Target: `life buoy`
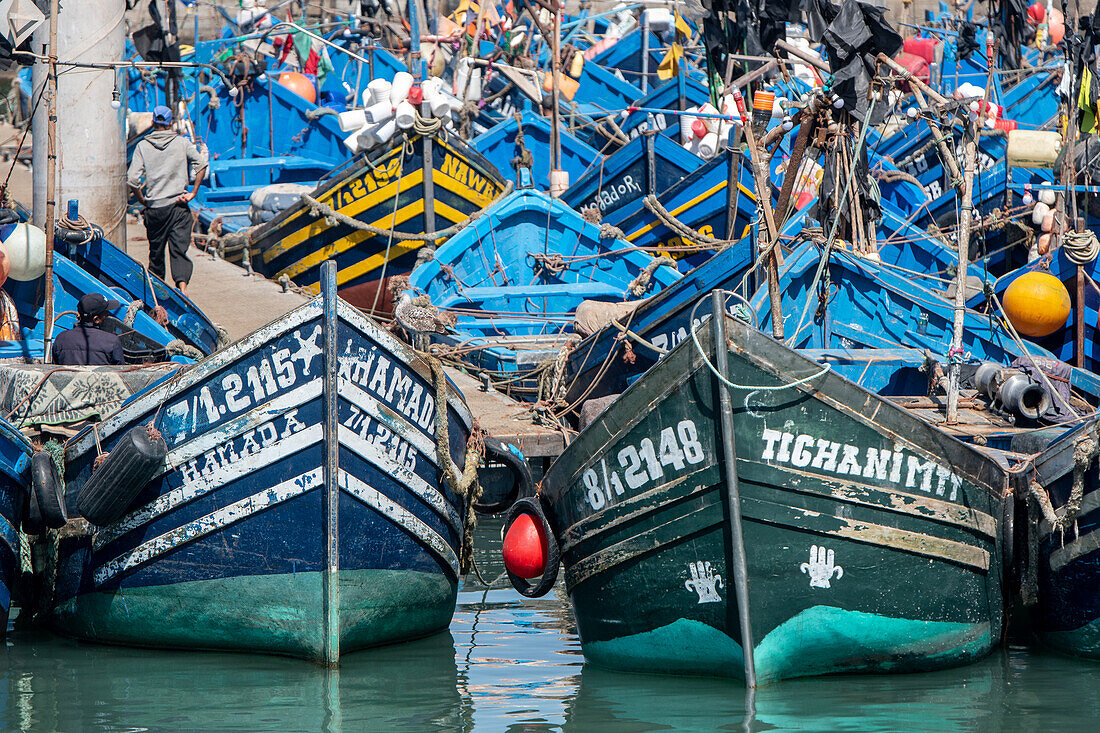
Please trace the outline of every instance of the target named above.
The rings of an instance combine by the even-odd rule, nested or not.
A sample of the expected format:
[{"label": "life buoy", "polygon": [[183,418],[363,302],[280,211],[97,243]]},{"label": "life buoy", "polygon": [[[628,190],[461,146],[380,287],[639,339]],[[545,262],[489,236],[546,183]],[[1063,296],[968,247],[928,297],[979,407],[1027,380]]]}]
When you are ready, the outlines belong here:
[{"label": "life buoy", "polygon": [[540,499],[536,496],[519,498],[512,506],[507,515],[504,527],[506,536],[513,523],[523,514],[529,515],[540,528],[540,533],[546,540],[546,554],[543,572],[534,583],[513,573],[506,565],[506,570],[513,587],[523,595],[531,598],[544,596],[556,582],[560,560],[560,549],[556,538],[545,516]]},{"label": "life buoy", "polygon": [[96,468],[81,490],[77,502],[77,508],[81,515],[90,522],[99,526],[109,525],[121,517],[144,487],[163,469],[167,451],[166,445],[160,433],[150,426],[143,425],[132,428],[120,439],[100,466]]},{"label": "life buoy", "polygon": [[47,528],[58,529],[66,525],[67,521],[64,503],[64,488],[54,458],[49,452],[42,450],[33,454],[31,460],[31,472],[32,494],[42,522]]},{"label": "life buoy", "polygon": [[534,492],[533,480],[527,463],[522,453],[513,445],[491,437],[485,438],[486,457],[504,465],[512,475],[512,481],[508,491],[504,497],[490,502],[476,502],[474,508],[480,514],[494,514],[507,510],[520,497],[533,496]]}]

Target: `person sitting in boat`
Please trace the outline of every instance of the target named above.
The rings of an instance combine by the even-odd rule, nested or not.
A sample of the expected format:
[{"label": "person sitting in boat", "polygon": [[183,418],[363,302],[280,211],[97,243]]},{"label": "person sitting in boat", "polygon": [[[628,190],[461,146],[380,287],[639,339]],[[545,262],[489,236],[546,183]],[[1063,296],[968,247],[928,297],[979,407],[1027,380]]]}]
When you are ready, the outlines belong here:
[{"label": "person sitting in boat", "polygon": [[[128,172],[128,181],[131,191],[139,203],[145,207],[144,218],[149,244],[149,270],[162,279],[166,279],[165,250],[167,244],[170,255],[173,283],[185,296],[194,266],[188,255],[193,225],[189,202],[194,199],[206,173],[207,157],[191,142],[177,134],[172,128],[172,111],[168,106],[159,105],[153,109],[154,130],[136,145]],[[191,189],[187,190],[190,170],[196,171]]]},{"label": "person sitting in boat", "polygon": [[82,296],[78,303],[79,322],[76,326],[58,334],[54,342],[52,353],[54,363],[60,365],[120,365],[125,363],[122,345],[119,336],[101,329],[111,311],[119,308],[119,301],[109,300],[100,293],[90,293]]}]

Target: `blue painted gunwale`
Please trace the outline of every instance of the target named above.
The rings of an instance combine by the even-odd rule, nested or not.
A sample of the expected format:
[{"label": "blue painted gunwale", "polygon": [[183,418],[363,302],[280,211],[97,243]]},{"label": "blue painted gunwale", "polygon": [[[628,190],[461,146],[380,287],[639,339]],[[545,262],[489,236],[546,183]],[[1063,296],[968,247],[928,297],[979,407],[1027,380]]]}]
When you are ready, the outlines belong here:
[{"label": "blue painted gunwale", "polygon": [[[655,195],[671,187],[704,164],[703,159],[662,135],[641,135],[609,156],[589,161],[585,172],[576,179],[561,198],[564,202],[583,213],[585,209],[597,207],[603,217],[609,216],[618,209],[645,195]],[[654,164],[651,171],[647,161],[648,145],[652,145]]]},{"label": "blue painted gunwale", "polygon": [[[445,627],[454,609],[464,501],[443,485],[435,453],[434,389],[426,365],[406,346],[342,301],[333,302],[333,319],[327,320],[322,295],[178,375],[170,376],[131,398],[120,410],[97,427],[100,445],[108,452],[131,427],[154,423],[170,448],[165,470],[143,489],[125,516],[114,524],[61,545],[54,622],[61,632],[106,642],[201,648],[239,648],[320,659],[322,649],[315,632],[324,622],[322,597],[308,598],[286,618],[264,615],[273,609],[253,606],[252,583],[294,582],[297,575],[321,573],[325,566],[325,502],[337,501],[339,520],[338,563],[342,596],[340,633],[345,653],[363,645],[372,624],[391,629],[373,645],[424,635]],[[169,598],[189,585],[215,582],[231,590],[223,608],[193,608],[196,627],[164,631],[154,618],[99,616],[104,598],[115,608],[130,603],[133,615],[151,598]],[[378,592],[352,579],[363,573],[396,573],[395,583],[423,583],[439,591],[419,600],[440,612],[427,625],[402,624],[403,608],[377,608],[365,615],[358,593]],[[66,444],[67,502],[72,508],[96,458],[96,437],[89,428]],[[452,386],[447,397],[451,457],[461,466],[472,417]],[[337,436],[325,436],[326,373],[331,368],[336,383]],[[230,638],[239,618],[253,618],[256,635]],[[328,351],[326,329],[334,328],[335,353]],[[336,439],[334,472],[325,467]]]}]

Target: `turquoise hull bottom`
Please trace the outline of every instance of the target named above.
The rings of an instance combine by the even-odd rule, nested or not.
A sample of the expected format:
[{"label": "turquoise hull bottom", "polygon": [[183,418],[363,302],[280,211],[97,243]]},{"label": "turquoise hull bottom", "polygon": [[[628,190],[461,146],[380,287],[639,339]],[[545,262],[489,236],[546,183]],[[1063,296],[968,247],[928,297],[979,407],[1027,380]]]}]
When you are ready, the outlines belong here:
[{"label": "turquoise hull bottom", "polygon": [[[249,576],[83,594],[54,608],[53,625],[58,632],[84,640],[134,646],[263,652],[322,660],[324,621],[322,573],[307,573]],[[454,612],[458,586],[442,574],[388,570],[340,571],[340,653],[422,637],[448,627]]]},{"label": "turquoise hull bottom", "polygon": [[[967,664],[987,655],[993,646],[989,625],[900,619],[818,605],[783,623],[757,643],[754,658],[758,680],[764,682],[787,678],[837,673],[924,671]],[[741,645],[721,631],[699,621],[680,619],[667,626],[627,637],[581,644],[587,660],[602,667],[626,671],[743,677],[743,651]]]},{"label": "turquoise hull bottom", "polygon": [[1083,658],[1100,659],[1100,619],[1089,622],[1077,629],[1066,631],[1047,631],[1040,634],[1041,641],[1048,646],[1062,653]]}]

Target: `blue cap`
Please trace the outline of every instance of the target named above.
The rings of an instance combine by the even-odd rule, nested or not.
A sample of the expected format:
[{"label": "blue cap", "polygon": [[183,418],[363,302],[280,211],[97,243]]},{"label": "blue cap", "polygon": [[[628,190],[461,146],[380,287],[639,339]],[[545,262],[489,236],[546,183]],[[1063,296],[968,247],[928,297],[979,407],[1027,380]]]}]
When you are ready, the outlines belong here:
[{"label": "blue cap", "polygon": [[157,105],[153,111],[153,122],[156,124],[168,124],[172,122],[172,112],[169,107],[162,105]]}]

